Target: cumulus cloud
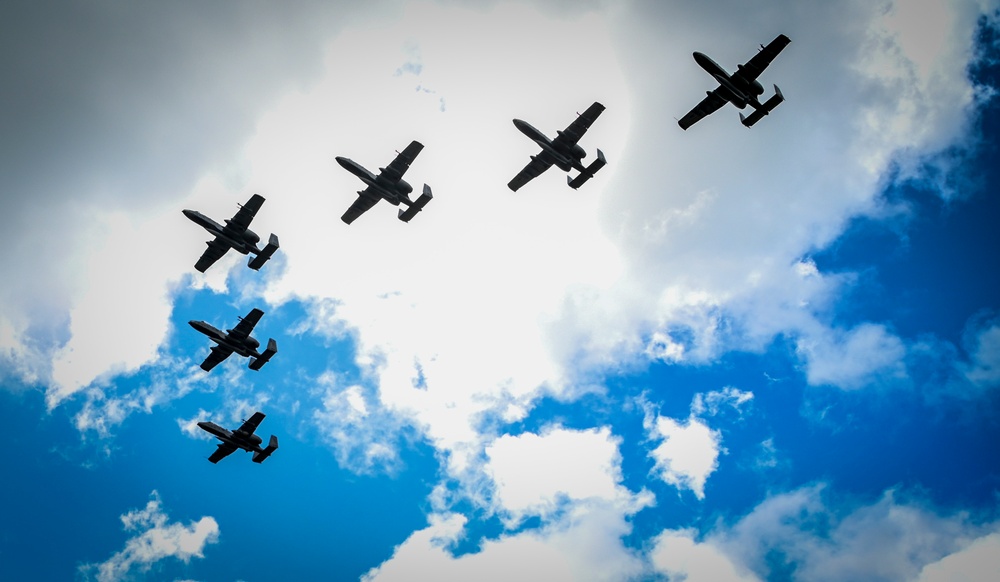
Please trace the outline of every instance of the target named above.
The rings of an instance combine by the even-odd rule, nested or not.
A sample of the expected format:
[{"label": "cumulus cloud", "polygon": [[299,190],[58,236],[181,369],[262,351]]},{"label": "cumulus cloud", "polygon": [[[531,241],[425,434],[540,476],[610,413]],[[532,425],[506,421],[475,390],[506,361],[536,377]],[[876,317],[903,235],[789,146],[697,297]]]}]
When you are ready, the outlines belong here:
[{"label": "cumulus cloud", "polygon": [[940,582],[960,580],[970,582],[986,582],[993,579],[1000,568],[1000,533],[992,533],[976,539],[966,546],[959,550],[923,567],[918,578],[918,582]]},{"label": "cumulus cloud", "polygon": [[[324,80],[309,91],[289,97],[262,120],[245,153],[251,181],[282,196],[272,215],[288,252],[286,271],[273,281],[264,297],[273,302],[302,300],[311,304],[311,331],[354,339],[369,412],[387,411],[420,430],[441,451],[453,476],[472,464],[494,434],[480,434],[488,417],[517,420],[540,393],[570,390],[546,342],[546,323],[562,302],[566,286],[599,284],[613,278],[618,264],[613,247],[597,232],[594,196],[576,196],[555,173],[540,177],[531,200],[507,191],[505,183],[525,165],[536,147],[512,126],[511,118],[526,118],[553,136],[595,99],[612,105],[587,135],[586,148],[621,149],[628,126],[628,102],[604,20],[593,12],[570,19],[550,18],[530,6],[502,4],[483,10],[454,5],[412,4],[395,19],[339,35],[329,47]],[[372,169],[384,165],[413,138],[426,145],[405,176],[412,184],[429,183],[435,190],[434,202],[408,225],[400,223],[389,205],[378,205],[349,227],[329,222],[349,206],[362,184],[330,160],[344,154]],[[534,57],[553,45],[588,38],[558,69]],[[444,113],[414,88],[419,84],[433,89],[449,103]],[[342,58],[360,44],[371,47],[363,60]],[[550,86],[543,101],[525,87]],[[495,84],[497,75],[519,79],[517,84]],[[350,417],[358,409],[339,405],[330,407]],[[357,91],[344,91],[343,79],[350,79]],[[599,189],[604,173],[589,184]]]},{"label": "cumulus cloud", "polygon": [[966,514],[942,515],[917,503],[897,501],[897,493],[889,490],[875,503],[867,505],[830,501],[823,486],[817,485],[771,496],[731,527],[721,525],[707,535],[699,537],[689,530],[666,530],[658,538],[651,557],[658,571],[675,576],[688,576],[690,580],[704,579],[712,566],[722,579],[749,580],[791,575],[798,581],[857,580],[913,580],[924,574],[929,580],[938,575],[973,571],[977,568],[995,569],[999,560],[983,551],[996,545],[996,524],[979,525]]},{"label": "cumulus cloud", "polygon": [[[499,580],[543,578],[553,580],[629,580],[649,570],[639,552],[626,547],[623,538],[631,532],[630,516],[654,504],[652,495],[644,490],[634,494],[621,484],[619,441],[607,427],[577,431],[552,425],[540,432],[501,436],[486,446],[482,473],[490,482],[479,485],[493,492],[477,499],[477,490],[465,490],[459,494],[499,513],[507,531],[495,538],[482,540],[475,551],[457,557],[449,548],[466,534],[466,516],[449,511],[441,487],[431,496],[435,509],[427,528],[415,532],[395,550],[392,557],[366,574],[364,580],[398,580],[412,578],[414,572],[432,572],[436,580]],[[539,516],[541,525],[514,532],[526,516]]]},{"label": "cumulus cloud", "polygon": [[701,420],[693,416],[682,423],[668,417],[658,416],[650,431],[650,437],[663,442],[649,453],[655,463],[654,470],[662,480],[681,489],[691,490],[698,499],[705,499],[704,487],[709,476],[717,469],[722,434],[710,428]]},{"label": "cumulus cloud", "polygon": [[130,511],[120,517],[125,530],[134,534],[126,543],[124,548],[103,563],[82,565],[79,571],[90,580],[92,576],[99,582],[111,582],[128,579],[131,573],[146,573],[159,561],[173,557],[187,563],[192,558],[203,558],[204,547],[218,541],[219,528],[214,518],[207,516],[186,526],[176,522],[171,523],[162,508],[159,494],[154,489],[145,508]]},{"label": "cumulus cloud", "polygon": [[649,555],[653,566],[657,571],[667,575],[670,580],[683,580],[687,582],[753,582],[761,579],[739,565],[734,564],[728,556],[712,544],[696,541],[696,532],[689,530],[668,530],[655,537]]},{"label": "cumulus cloud", "polygon": [[705,497],[704,488],[708,478],[718,467],[718,456],[726,450],[722,447],[722,435],[720,431],[710,428],[702,417],[714,417],[730,408],[741,418],[754,397],[753,393],[729,386],[721,390],[695,394],[692,400],[688,419],[681,421],[659,415],[654,405],[642,398],[639,403],[645,412],[643,422],[648,440],[660,443],[648,453],[654,462],[653,473],[665,482],[678,488],[692,491],[700,501]]},{"label": "cumulus cloud", "polygon": [[984,388],[994,387],[1000,384],[1000,320],[993,318],[978,317],[972,319],[967,326],[966,335],[969,353],[969,361],[964,367],[964,376],[976,386]]},{"label": "cumulus cloud", "polygon": [[[281,8],[260,4],[226,4],[208,8],[188,1],[155,7],[119,4],[80,4],[53,11],[27,2],[11,8],[0,27],[1,36],[24,50],[10,51],[0,60],[0,72],[11,88],[1,97],[7,123],[0,137],[3,213],[0,224],[8,240],[4,282],[0,286],[0,357],[12,380],[47,387],[50,407],[109,373],[131,372],[154,357],[168,330],[170,286],[190,272],[196,246],[182,243],[193,235],[179,211],[202,177],[212,171],[225,175],[242,143],[252,132],[257,115],[287,89],[312,77],[319,69],[322,41],[351,17],[353,9],[309,2]],[[128,332],[108,333],[109,327],[128,322]],[[230,171],[227,183],[240,182]]]},{"label": "cumulus cloud", "polygon": [[632,493],[621,486],[620,458],[618,453],[619,439],[613,437],[608,427],[581,431],[552,427],[539,434],[503,435],[485,448],[486,461],[484,469],[495,485],[494,502],[502,512],[511,516],[511,521],[516,524],[525,515],[539,515],[546,517],[566,505],[593,498],[610,502],[635,503]]},{"label": "cumulus cloud", "polygon": [[578,580],[611,581],[633,579],[645,572],[646,566],[639,554],[623,545],[621,538],[631,532],[631,526],[622,515],[620,510],[603,502],[594,502],[579,505],[556,521],[539,529],[501,536],[497,539],[484,541],[479,551],[455,557],[446,547],[463,534],[466,518],[457,514],[433,515],[429,526],[412,534],[407,540],[396,548],[391,558],[361,578],[367,582],[402,580],[411,580],[416,572],[433,572],[434,580],[451,581],[481,580],[486,581],[526,580]]},{"label": "cumulus cloud", "polygon": [[314,411],[313,417],[322,435],[331,444],[338,462],[341,466],[358,473],[369,474],[383,472],[392,474],[402,467],[398,444],[406,435],[403,424],[399,418],[387,411],[368,389],[356,384],[344,385],[334,372],[326,372],[317,379],[317,389],[322,391],[322,407]]},{"label": "cumulus cloud", "polygon": [[847,389],[860,388],[888,378],[902,379],[906,377],[905,358],[907,350],[902,340],[881,325],[864,323],[848,331],[832,330],[815,334],[798,340],[796,349],[806,364],[806,379],[812,385],[832,385]]}]

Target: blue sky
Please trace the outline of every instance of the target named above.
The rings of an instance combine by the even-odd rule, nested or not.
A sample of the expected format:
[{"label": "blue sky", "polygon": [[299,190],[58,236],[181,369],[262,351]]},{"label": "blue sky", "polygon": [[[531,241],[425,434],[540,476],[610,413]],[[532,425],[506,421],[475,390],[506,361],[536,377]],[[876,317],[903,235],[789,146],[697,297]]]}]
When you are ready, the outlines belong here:
[{"label": "blue sky", "polygon": [[[157,580],[952,580],[991,580],[1000,569],[1000,418],[1000,337],[995,184],[999,183],[997,2],[911,0],[879,3],[725,2],[689,8],[649,2],[377,3],[367,6],[249,3],[7,6],[0,30],[13,47],[0,60],[8,91],[2,95],[1,220],[8,246],[0,290],[0,414],[8,444],[0,490],[0,579]],[[675,123],[714,83],[690,58],[697,49],[731,70],[780,32],[793,39],[760,80],[780,85],[787,102],[749,131],[730,105],[683,132]],[[536,148],[509,123],[517,116],[551,136],[595,100],[608,107],[580,145],[604,150],[610,164],[578,192],[554,169],[514,194],[504,187]],[[426,145],[405,178],[434,187],[434,200],[408,225],[381,203],[349,227],[338,221],[362,184],[333,162],[341,154],[375,170],[414,138]],[[190,207],[221,221],[255,192],[267,198],[251,228],[281,236],[281,251],[258,273],[228,254],[203,276],[192,269],[207,236],[179,212]],[[280,352],[258,373],[234,356],[208,374],[197,368],[210,346],[186,321],[229,327],[255,306],[265,311],[254,336],[277,339]],[[233,427],[258,409],[268,414],[258,433],[279,436],[281,448],[260,466],[241,451],[213,466],[213,439],[195,426],[202,419]]]}]

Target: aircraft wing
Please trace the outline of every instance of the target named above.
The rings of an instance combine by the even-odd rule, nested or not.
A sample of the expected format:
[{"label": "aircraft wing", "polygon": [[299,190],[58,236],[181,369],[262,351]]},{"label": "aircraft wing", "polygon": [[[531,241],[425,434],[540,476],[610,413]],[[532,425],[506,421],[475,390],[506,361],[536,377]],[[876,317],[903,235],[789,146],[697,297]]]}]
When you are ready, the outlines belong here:
[{"label": "aircraft wing", "polygon": [[241,206],[240,209],[229,222],[229,225],[244,232],[249,226],[252,220],[264,201],[262,196],[254,194],[247,203]]},{"label": "aircraft wing", "polygon": [[755,80],[782,50],[786,46],[790,43],[790,39],[783,34],[779,34],[776,38],[763,48],[746,63],[740,67],[732,76],[739,77],[748,82]]},{"label": "aircraft wing", "polygon": [[195,265],[196,270],[203,273],[226,253],[231,247],[225,243],[220,241],[219,236],[214,239],[207,242],[208,247],[203,253]]},{"label": "aircraft wing", "polygon": [[218,463],[219,461],[237,450],[237,446],[227,443],[221,443],[208,459],[211,463]]},{"label": "aircraft wing", "polygon": [[717,110],[727,103],[726,99],[718,95],[717,90],[711,92],[696,106],[678,121],[681,128],[685,130],[698,121]]},{"label": "aircraft wing", "polygon": [[370,188],[359,193],[358,197],[354,202],[342,216],[341,218],[345,223],[350,224],[362,214],[374,206],[380,199],[379,195],[369,194]]},{"label": "aircraft wing", "polygon": [[219,345],[211,348],[211,351],[209,355],[200,366],[203,370],[208,371],[212,370],[217,365],[230,356],[233,352],[232,350]]},{"label": "aircraft wing", "polygon": [[530,162],[508,183],[508,187],[515,192],[524,185],[547,170],[553,163],[552,158],[544,152],[536,156],[532,156]]},{"label": "aircraft wing", "polygon": [[252,416],[243,423],[237,430],[249,434],[255,433],[254,432],[265,417],[265,414],[261,412],[255,412]]},{"label": "aircraft wing", "polygon": [[553,141],[553,146],[559,149],[569,149],[579,141],[593,123],[606,108],[598,102],[594,102],[584,113],[579,115],[564,131],[560,132]]},{"label": "aircraft wing", "polygon": [[230,332],[230,336],[235,338],[244,339],[248,337],[263,314],[261,310],[254,308],[244,317],[240,321]]},{"label": "aircraft wing", "polygon": [[400,180],[415,158],[423,148],[422,144],[416,141],[413,141],[401,152],[397,156],[387,167],[381,169],[380,175],[394,182]]}]

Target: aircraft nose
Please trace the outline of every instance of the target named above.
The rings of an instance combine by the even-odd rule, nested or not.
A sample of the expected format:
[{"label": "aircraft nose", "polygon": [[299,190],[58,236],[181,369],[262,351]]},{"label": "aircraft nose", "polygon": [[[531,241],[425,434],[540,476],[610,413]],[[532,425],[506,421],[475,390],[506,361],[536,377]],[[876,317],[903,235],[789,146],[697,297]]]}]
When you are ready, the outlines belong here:
[{"label": "aircraft nose", "polygon": [[187,209],[183,209],[185,210],[182,210],[183,214],[189,218],[189,219],[193,219],[193,218],[195,211]]},{"label": "aircraft nose", "polygon": [[530,138],[533,132],[530,131],[530,127],[528,123],[522,120],[518,119],[514,119],[513,123],[517,129],[526,135],[528,135]]},{"label": "aircraft nose", "polygon": [[335,159],[340,165],[346,169],[349,169],[349,164],[350,160],[348,158],[340,156],[337,156]]},{"label": "aircraft nose", "polygon": [[711,61],[705,54],[698,52],[694,52],[693,55],[694,60],[698,63],[701,67],[706,68]]}]

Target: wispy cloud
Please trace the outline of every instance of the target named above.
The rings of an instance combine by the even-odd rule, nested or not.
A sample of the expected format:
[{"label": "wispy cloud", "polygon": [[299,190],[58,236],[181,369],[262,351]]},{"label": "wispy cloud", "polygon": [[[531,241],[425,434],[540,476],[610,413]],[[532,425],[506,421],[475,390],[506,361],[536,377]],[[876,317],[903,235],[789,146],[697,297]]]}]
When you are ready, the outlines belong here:
[{"label": "wispy cloud", "polygon": [[134,572],[145,573],[165,558],[175,558],[187,563],[192,558],[203,558],[204,547],[218,541],[219,528],[214,518],[207,516],[186,525],[169,521],[167,514],[163,511],[159,494],[154,490],[150,496],[150,500],[144,508],[130,511],[120,517],[124,528],[135,535],[126,541],[125,547],[106,561],[98,564],[87,564],[80,567],[80,573],[89,579],[93,577],[100,582],[112,582],[129,579]]}]

